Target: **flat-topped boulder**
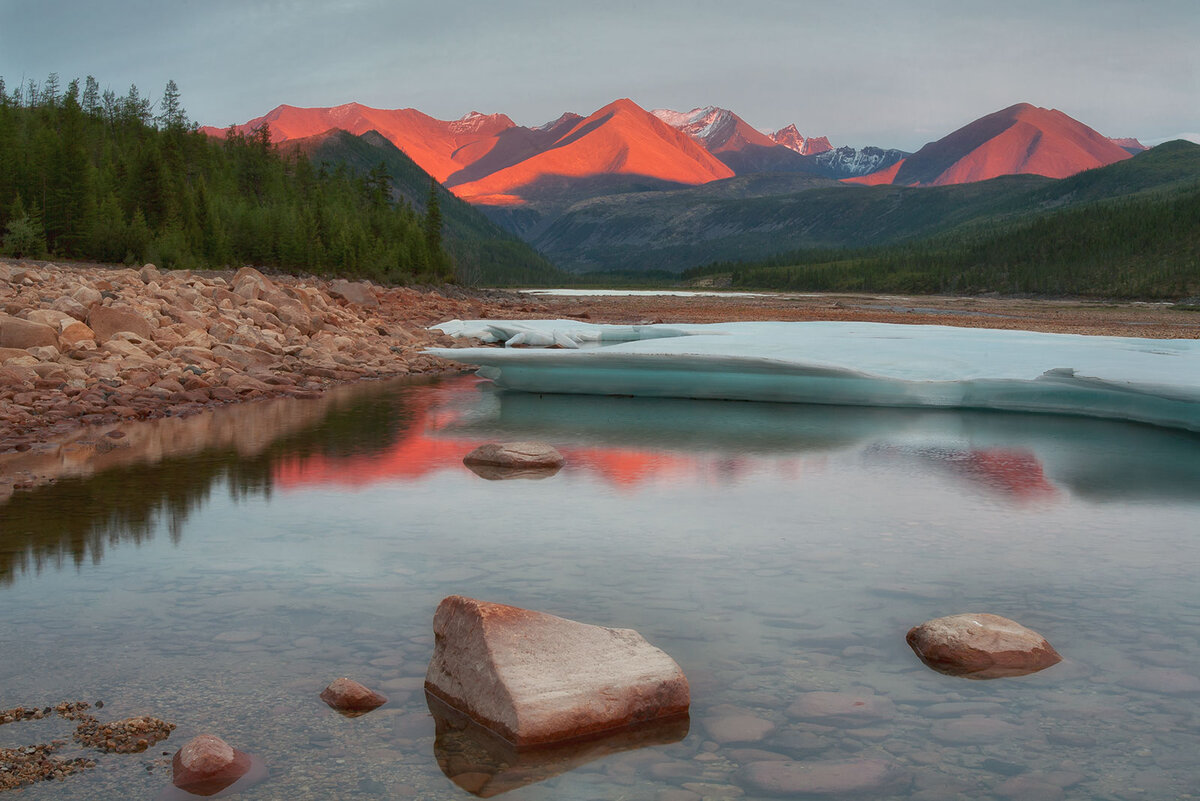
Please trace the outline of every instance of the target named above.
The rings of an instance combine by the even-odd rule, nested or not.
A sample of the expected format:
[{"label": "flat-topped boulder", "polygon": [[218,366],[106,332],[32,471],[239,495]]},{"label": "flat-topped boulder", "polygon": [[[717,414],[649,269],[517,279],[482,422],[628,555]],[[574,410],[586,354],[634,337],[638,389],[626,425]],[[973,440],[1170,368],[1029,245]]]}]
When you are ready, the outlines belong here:
[{"label": "flat-topped boulder", "polygon": [[370,284],[366,282],[353,282],[343,279],[335,279],[329,283],[328,293],[332,296],[343,299],[350,303],[361,306],[372,307],[378,306],[379,302]]},{"label": "flat-topped boulder", "polygon": [[146,340],[153,340],[154,329],[146,318],[132,308],[120,308],[96,305],[91,308],[88,315],[87,324],[94,332],[98,342],[105,342],[120,332],[131,332]]},{"label": "flat-topped boulder", "polygon": [[1027,675],[1057,664],[1062,658],[1043,636],[1010,619],[988,613],[966,613],[934,619],[913,628],[906,634],[906,640],[918,657],[930,668],[946,674],[975,679],[988,679]]},{"label": "flat-topped boulder", "polygon": [[58,340],[56,329],[44,323],[17,318],[6,314],[0,314],[0,347],[15,349],[23,349],[41,346],[57,346]]},{"label": "flat-topped boulder", "polygon": [[531,610],[452,595],[441,602],[434,616],[435,650],[425,678],[425,690],[520,748],[581,738],[685,714],[691,701],[687,679],[674,660],[635,631],[590,625]]}]

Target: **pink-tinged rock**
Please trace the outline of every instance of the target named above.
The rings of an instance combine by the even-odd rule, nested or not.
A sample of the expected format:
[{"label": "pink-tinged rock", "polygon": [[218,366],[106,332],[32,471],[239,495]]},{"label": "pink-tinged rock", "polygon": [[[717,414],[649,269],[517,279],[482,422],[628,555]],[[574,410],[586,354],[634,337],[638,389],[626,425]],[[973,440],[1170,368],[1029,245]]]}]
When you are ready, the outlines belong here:
[{"label": "pink-tinged rock", "polygon": [[174,756],[172,763],[174,785],[195,795],[209,796],[221,791],[246,774],[252,765],[250,756],[232,747],[216,735],[202,734],[187,742]]},{"label": "pink-tinged rock", "polygon": [[518,747],[565,741],[687,713],[691,699],[687,679],[675,661],[634,631],[589,625],[539,612],[452,595],[441,602],[434,616],[435,650],[426,675],[425,690]]},{"label": "pink-tinged rock", "polygon": [[84,307],[88,307],[100,303],[103,298],[102,293],[93,288],[85,285],[80,285],[71,293],[70,297]]},{"label": "pink-tinged rock", "polygon": [[257,270],[248,266],[240,269],[235,275],[232,282],[233,292],[240,297],[251,300],[256,300],[273,289],[274,285],[267,277]]},{"label": "pink-tinged rock", "polygon": [[1062,658],[1043,636],[1009,619],[985,613],[967,613],[935,619],[913,628],[906,635],[907,642],[920,659],[929,667],[945,674],[975,679],[989,679],[1027,675],[1057,664]]},{"label": "pink-tinged rock", "polygon": [[0,365],[2,365],[11,359],[18,359],[27,360],[31,358],[27,350],[18,348],[0,347]]},{"label": "pink-tinged rock", "polygon": [[788,716],[792,718],[820,722],[850,723],[889,719],[894,715],[895,710],[893,702],[888,698],[869,692],[832,692],[818,691],[801,694],[787,709]]},{"label": "pink-tinged rock", "polygon": [[88,315],[87,324],[95,333],[98,342],[106,342],[115,334],[119,332],[132,332],[147,340],[152,340],[154,329],[144,316],[129,308],[117,308],[96,305],[92,307]]},{"label": "pink-tinged rock", "polygon": [[96,334],[90,327],[83,323],[78,321],[74,321],[63,327],[59,335],[61,346],[66,349],[75,347],[84,342],[94,342],[96,338]]},{"label": "pink-tinged rock", "polygon": [[369,284],[365,282],[351,282],[344,279],[337,279],[330,282],[328,290],[329,294],[335,297],[341,298],[353,304],[369,307],[380,306],[379,301]]},{"label": "pink-tinged rock", "polygon": [[857,797],[901,790],[911,784],[911,775],[900,767],[884,760],[866,758],[831,761],[767,761],[750,763],[742,769],[742,780],[755,790],[768,794],[792,797],[798,796],[825,795],[829,796],[852,795]]},{"label": "pink-tinged rock", "polygon": [[46,324],[21,319],[5,314],[0,314],[0,347],[20,349],[43,346],[57,346],[58,342],[56,329]]},{"label": "pink-tinged rock", "polygon": [[492,479],[523,478],[543,478],[554,474],[564,465],[565,459],[555,448],[543,443],[523,442],[489,443],[480,446],[463,458],[464,464],[483,478]]},{"label": "pink-tinged rock", "polygon": [[331,707],[348,716],[355,716],[364,714],[384,704],[388,700],[386,696],[370,689],[358,682],[342,676],[330,683],[320,694],[320,698]]}]

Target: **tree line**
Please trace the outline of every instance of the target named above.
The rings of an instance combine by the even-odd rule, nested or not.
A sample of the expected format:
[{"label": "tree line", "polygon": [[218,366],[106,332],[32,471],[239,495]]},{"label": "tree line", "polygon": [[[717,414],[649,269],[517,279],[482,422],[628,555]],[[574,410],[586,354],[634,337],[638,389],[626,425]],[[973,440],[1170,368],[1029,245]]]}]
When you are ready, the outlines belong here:
[{"label": "tree line", "polygon": [[408,202],[394,199],[384,170],[359,175],[342,166],[313,165],[303,153],[276,149],[266,124],[245,135],[232,126],[223,141],[206,136],[188,121],[176,83],[169,81],[156,104],[132,85],[123,96],[101,87],[93,76],[62,85],[56,74],[9,90],[0,76],[0,250],[19,259],[44,257],[136,264],[148,261],[168,269],[207,268],[253,264],[294,272],[351,274],[388,282],[435,282],[453,279],[454,268],[442,242],[442,216],[432,180],[426,209],[419,214]]},{"label": "tree line", "polygon": [[728,273],[732,287],[797,291],[846,291],[966,294],[988,292],[1058,296],[1084,296],[1138,299],[1176,299],[1200,296],[1200,183],[1189,187],[1085,205],[1004,224],[974,225],[933,237],[869,248],[828,248],[791,251],[758,261],[713,263],[684,272],[685,279]]}]

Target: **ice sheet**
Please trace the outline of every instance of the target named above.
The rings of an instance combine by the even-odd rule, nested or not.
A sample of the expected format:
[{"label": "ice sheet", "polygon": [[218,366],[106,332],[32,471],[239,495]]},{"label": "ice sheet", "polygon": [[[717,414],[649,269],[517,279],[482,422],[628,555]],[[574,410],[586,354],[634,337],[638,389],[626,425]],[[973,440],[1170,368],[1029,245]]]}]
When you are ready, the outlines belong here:
[{"label": "ice sheet", "polygon": [[1161,340],[951,327],[847,322],[767,322],[696,325],[597,325],[569,320],[455,321],[434,327],[454,337],[471,336],[508,346],[431,350],[441,357],[480,367],[479,373],[505,388],[526,391],[910,407],[931,406],[1077,414],[1131,420],[1200,431],[1200,340]]}]

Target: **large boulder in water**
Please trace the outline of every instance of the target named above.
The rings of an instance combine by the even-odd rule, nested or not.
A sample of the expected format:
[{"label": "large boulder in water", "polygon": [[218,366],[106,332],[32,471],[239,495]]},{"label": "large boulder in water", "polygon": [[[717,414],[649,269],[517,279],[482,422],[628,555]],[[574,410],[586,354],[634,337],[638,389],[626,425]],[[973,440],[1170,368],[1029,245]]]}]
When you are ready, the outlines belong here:
[{"label": "large boulder in water", "polygon": [[687,679],[674,660],[634,631],[589,625],[539,612],[452,595],[441,602],[434,616],[435,649],[424,683],[428,692],[519,747],[564,741],[685,714],[691,701]]},{"label": "large boulder in water", "polygon": [[934,619],[913,628],[906,635],[907,642],[920,659],[930,668],[946,674],[975,679],[988,679],[1026,675],[1057,664],[1062,658],[1044,637],[1014,621],[1000,616],[984,613],[966,613]]}]

